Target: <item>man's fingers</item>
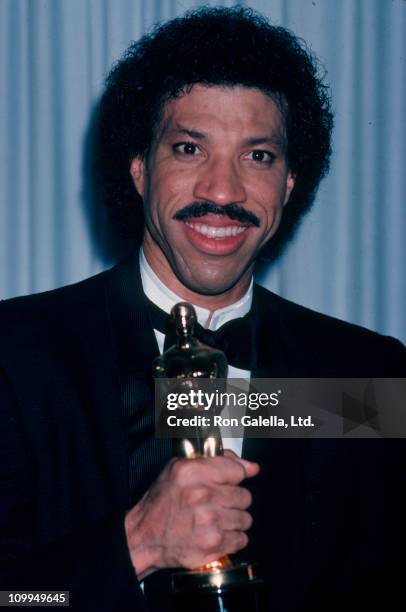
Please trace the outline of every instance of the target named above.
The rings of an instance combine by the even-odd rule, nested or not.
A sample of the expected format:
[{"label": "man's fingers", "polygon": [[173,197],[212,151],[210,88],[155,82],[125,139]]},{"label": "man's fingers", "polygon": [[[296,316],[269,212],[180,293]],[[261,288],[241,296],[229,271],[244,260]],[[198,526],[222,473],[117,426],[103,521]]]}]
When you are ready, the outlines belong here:
[{"label": "man's fingers", "polygon": [[225,531],[244,531],[250,528],[252,524],[252,518],[250,514],[243,510],[231,509],[229,508],[220,510],[210,505],[207,505],[196,508],[194,521],[195,525],[198,529],[214,530]]},{"label": "man's fingers", "polygon": [[251,503],[251,493],[239,484],[251,470],[256,473],[258,466],[231,456],[223,457],[172,460],[166,467],[154,485],[130,512],[126,521],[126,534],[134,566],[138,568],[140,575],[148,571],[154,554],[154,567],[196,567],[226,554],[237,552],[246,546],[248,540],[245,531],[251,527],[252,519],[247,510]]},{"label": "man's fingers", "polygon": [[212,550],[208,550],[202,560],[201,565],[209,563],[226,555],[235,553],[246,547],[248,543],[248,536],[242,531],[225,531],[218,540],[214,538],[210,541],[217,544],[213,546]]},{"label": "man's fingers", "polygon": [[239,510],[229,509],[222,512],[219,517],[219,527],[225,531],[245,531],[249,529],[252,525],[252,517],[248,512]]},{"label": "man's fingers", "polygon": [[227,485],[219,485],[216,490],[216,494],[218,498],[220,505],[224,508],[243,510],[249,508],[252,502],[252,495],[248,490],[242,487],[238,487]]},{"label": "man's fingers", "polygon": [[259,470],[259,465],[239,459],[220,456],[222,457],[214,457],[190,459],[178,459],[169,466],[169,474],[172,479],[180,483],[184,486],[198,483],[199,482],[222,485],[225,484],[237,485],[246,478],[256,474]]}]

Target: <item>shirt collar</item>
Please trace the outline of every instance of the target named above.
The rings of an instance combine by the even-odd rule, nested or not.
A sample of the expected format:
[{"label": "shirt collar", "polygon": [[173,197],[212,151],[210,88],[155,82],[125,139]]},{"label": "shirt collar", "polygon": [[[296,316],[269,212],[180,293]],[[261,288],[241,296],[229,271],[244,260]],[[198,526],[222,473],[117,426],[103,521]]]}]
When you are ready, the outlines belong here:
[{"label": "shirt collar", "polygon": [[[155,273],[147,261],[142,247],[141,246],[139,259],[141,278],[143,290],[146,296],[156,305],[169,314],[173,306],[177,303],[183,300],[167,287],[162,282]],[[230,320],[244,316],[251,308],[253,292],[253,278],[246,293],[236,302],[223,308],[215,310],[212,314],[209,327],[210,330],[214,331]],[[211,314],[209,310],[199,306],[193,305],[195,309],[198,321],[204,327]]]}]

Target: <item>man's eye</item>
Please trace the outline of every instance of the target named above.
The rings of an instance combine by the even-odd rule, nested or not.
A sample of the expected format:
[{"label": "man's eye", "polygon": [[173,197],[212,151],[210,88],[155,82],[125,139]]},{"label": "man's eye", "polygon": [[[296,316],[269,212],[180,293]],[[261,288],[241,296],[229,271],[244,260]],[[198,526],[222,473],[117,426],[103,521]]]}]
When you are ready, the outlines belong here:
[{"label": "man's eye", "polygon": [[181,154],[193,156],[194,155],[198,152],[198,146],[191,142],[181,142],[183,143],[178,143],[173,146],[174,151]]},{"label": "man's eye", "polygon": [[261,163],[270,164],[274,161],[275,157],[271,152],[262,150],[253,150],[247,155],[248,159],[257,163]]}]

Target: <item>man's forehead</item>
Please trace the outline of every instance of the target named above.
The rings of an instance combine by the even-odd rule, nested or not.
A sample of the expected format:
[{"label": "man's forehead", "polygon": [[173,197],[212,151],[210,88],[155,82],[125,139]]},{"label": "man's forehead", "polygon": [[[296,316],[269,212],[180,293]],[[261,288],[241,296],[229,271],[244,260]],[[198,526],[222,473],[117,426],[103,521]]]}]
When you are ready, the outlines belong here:
[{"label": "man's forehead", "polygon": [[258,145],[263,140],[271,140],[278,144],[283,144],[285,140],[285,122],[280,106],[272,97],[258,89],[239,86],[206,86],[198,84],[184,92],[179,96],[168,101],[162,109],[161,120],[156,134],[159,139],[163,137],[178,134],[184,134],[194,138],[209,138],[214,132],[223,130],[236,133],[242,138],[253,140],[258,140]]}]

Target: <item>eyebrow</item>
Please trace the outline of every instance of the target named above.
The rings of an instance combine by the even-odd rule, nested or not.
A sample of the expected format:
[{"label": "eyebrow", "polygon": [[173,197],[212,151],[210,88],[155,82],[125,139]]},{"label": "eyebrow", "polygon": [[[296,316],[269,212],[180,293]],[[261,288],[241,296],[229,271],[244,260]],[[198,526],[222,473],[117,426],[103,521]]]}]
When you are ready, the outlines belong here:
[{"label": "eyebrow", "polygon": [[[243,140],[242,145],[245,146],[254,146],[264,144],[270,144],[279,147],[283,150],[286,146],[286,142],[284,138],[273,134],[270,136],[266,136],[250,137]],[[208,138],[207,133],[197,131],[197,130],[188,129],[179,125],[171,130],[169,130],[178,134],[183,134],[195,139],[200,140],[207,140]]]},{"label": "eyebrow", "polygon": [[201,140],[207,139],[207,134],[194,130],[190,130],[186,128],[180,127],[174,131],[178,132],[176,133],[188,135],[189,137]]},{"label": "eyebrow", "polygon": [[264,144],[269,144],[277,146],[283,149],[285,148],[286,144],[285,140],[283,138],[273,135],[271,136],[265,136],[248,138],[243,141],[243,146],[254,146]]}]

